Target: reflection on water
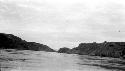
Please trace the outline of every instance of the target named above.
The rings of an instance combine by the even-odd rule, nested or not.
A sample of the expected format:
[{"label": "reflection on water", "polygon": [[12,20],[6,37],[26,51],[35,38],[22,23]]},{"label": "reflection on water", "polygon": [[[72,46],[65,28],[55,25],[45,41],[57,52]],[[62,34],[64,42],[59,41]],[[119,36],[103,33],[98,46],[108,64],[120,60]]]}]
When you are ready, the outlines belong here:
[{"label": "reflection on water", "polygon": [[107,57],[103,58],[96,56],[79,55],[73,54],[65,54],[52,52],[36,51],[32,51],[26,50],[22,51],[10,50],[0,50],[0,67],[1,71],[125,71],[125,60],[120,59],[116,58],[109,58]]}]

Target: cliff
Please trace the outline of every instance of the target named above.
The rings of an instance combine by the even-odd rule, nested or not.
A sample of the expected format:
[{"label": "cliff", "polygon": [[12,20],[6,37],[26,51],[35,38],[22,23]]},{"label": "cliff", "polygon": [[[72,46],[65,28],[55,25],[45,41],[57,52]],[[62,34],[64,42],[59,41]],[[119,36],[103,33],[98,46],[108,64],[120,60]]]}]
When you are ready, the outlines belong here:
[{"label": "cliff", "polygon": [[53,52],[54,50],[50,48],[46,45],[34,42],[28,42],[24,40],[23,40],[20,38],[11,34],[0,33],[0,49],[12,49],[25,50],[29,50],[42,51],[48,51]]},{"label": "cliff", "polygon": [[95,43],[83,43],[79,44],[79,46],[72,49],[66,51],[65,49],[66,53],[73,54],[88,55],[96,56],[107,57],[116,57],[114,58],[124,57],[125,55],[125,42],[107,42],[99,43],[93,42]]}]

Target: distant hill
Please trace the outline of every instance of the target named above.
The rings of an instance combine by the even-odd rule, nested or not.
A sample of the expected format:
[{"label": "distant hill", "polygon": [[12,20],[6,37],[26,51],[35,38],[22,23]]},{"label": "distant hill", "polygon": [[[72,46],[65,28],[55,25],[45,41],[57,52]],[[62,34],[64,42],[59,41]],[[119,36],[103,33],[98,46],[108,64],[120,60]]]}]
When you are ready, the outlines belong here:
[{"label": "distant hill", "polygon": [[48,46],[43,44],[42,44],[34,42],[28,42],[24,40],[22,40],[22,39],[18,37],[13,35],[14,34],[10,34],[0,33],[0,49],[12,49],[25,50],[29,50],[42,51],[48,51],[52,52],[55,51]]},{"label": "distant hill", "polygon": [[79,46],[72,49],[65,48],[61,48],[57,51],[60,53],[64,53],[60,51],[66,50],[65,51],[65,53],[73,54],[88,55],[96,56],[107,57],[116,57],[114,58],[124,57],[125,55],[125,42],[107,42],[99,43],[93,42],[95,43],[83,43],[79,44]]},{"label": "distant hill", "polygon": [[69,50],[70,52],[70,49],[65,47],[64,48],[60,48],[58,51],[58,53],[68,53]]}]

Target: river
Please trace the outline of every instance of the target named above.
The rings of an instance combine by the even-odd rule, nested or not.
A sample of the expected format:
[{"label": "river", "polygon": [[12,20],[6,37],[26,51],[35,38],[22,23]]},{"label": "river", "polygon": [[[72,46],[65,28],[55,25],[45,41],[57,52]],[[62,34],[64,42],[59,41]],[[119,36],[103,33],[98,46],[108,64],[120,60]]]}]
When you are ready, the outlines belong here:
[{"label": "river", "polygon": [[125,61],[124,59],[114,58],[105,57],[91,56],[84,55],[70,54],[61,53],[51,52],[38,51],[22,50],[19,51],[15,50],[0,50],[0,70],[3,71],[125,71]]}]

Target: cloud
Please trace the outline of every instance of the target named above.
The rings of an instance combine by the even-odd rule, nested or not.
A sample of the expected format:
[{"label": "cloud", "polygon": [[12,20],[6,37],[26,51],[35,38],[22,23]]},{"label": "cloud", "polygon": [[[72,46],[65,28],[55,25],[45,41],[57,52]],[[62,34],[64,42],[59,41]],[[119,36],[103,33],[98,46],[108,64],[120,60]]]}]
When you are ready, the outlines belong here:
[{"label": "cloud", "polygon": [[[79,42],[84,42],[103,41],[107,40],[112,41],[118,41],[123,40],[125,39],[123,35],[124,35],[124,29],[125,23],[124,25],[125,13],[125,8],[124,1],[122,0],[116,1],[118,0],[107,0],[109,1],[101,0],[61,0],[63,1],[55,0],[54,1],[48,0],[0,0],[0,32],[3,32],[12,33],[21,37],[29,41],[36,41],[41,43],[45,43],[54,47],[55,48],[62,47],[63,45],[70,46],[68,47],[73,46],[70,44],[75,44]],[[121,32],[120,33],[117,31],[121,30]]]}]

